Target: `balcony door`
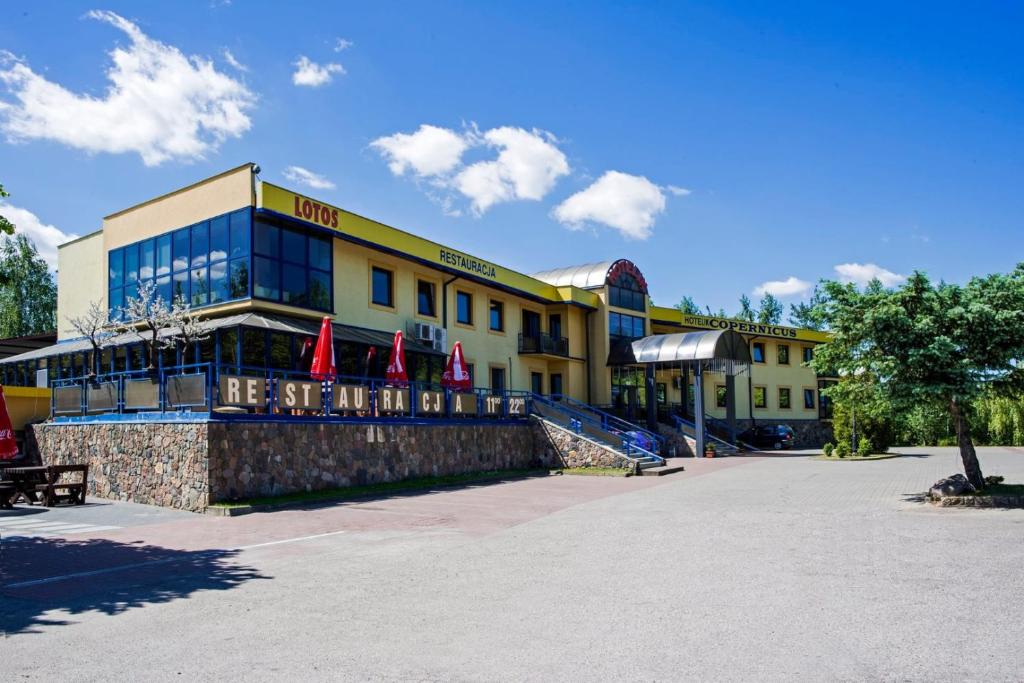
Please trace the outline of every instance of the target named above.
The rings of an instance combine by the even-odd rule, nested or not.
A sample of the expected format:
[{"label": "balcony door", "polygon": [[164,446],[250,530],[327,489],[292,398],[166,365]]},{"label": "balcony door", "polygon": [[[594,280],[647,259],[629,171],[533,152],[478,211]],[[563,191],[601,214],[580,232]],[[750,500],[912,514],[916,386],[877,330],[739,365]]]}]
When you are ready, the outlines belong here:
[{"label": "balcony door", "polygon": [[562,339],[562,319],[561,314],[551,314],[549,317],[549,332],[552,339]]},{"label": "balcony door", "polygon": [[524,337],[535,339],[539,339],[541,332],[541,315],[535,312],[527,310],[523,310],[522,315],[522,330]]}]

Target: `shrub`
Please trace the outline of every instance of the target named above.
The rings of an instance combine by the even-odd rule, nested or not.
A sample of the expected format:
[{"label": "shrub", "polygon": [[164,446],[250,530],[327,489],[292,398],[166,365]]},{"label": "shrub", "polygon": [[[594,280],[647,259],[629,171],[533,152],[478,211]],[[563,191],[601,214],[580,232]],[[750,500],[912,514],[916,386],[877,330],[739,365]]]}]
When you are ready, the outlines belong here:
[{"label": "shrub", "polygon": [[874,451],[874,447],[870,439],[866,437],[862,437],[859,441],[857,455],[861,457],[866,457],[872,455]]},{"label": "shrub", "polygon": [[835,450],[835,454],[840,458],[845,458],[851,454],[851,448],[849,442],[841,441],[836,444]]},{"label": "shrub", "polygon": [[1004,482],[1004,477],[999,475],[994,475],[985,477],[985,482],[986,486],[991,486],[1000,484]]},{"label": "shrub", "polygon": [[826,457],[832,457],[835,446],[831,443],[825,443],[823,447],[823,452]]}]

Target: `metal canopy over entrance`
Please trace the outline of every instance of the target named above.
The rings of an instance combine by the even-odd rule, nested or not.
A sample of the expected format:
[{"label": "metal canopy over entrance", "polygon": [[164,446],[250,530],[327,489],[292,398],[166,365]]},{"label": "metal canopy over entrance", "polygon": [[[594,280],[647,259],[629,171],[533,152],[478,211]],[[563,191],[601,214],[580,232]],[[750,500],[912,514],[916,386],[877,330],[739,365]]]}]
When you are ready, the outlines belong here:
[{"label": "metal canopy over entrance", "polygon": [[[655,370],[679,367],[683,374],[692,369],[694,377],[694,417],[697,458],[703,453],[705,437],[705,422],[703,390],[703,374],[707,371],[726,375],[726,411],[731,435],[735,433],[735,376],[747,371],[752,361],[746,339],[737,332],[730,330],[711,330],[650,336],[631,342],[633,362],[647,366],[648,392],[654,392]],[[656,409],[653,402],[648,401],[648,423],[656,422]],[[684,405],[686,388],[684,385]]]}]

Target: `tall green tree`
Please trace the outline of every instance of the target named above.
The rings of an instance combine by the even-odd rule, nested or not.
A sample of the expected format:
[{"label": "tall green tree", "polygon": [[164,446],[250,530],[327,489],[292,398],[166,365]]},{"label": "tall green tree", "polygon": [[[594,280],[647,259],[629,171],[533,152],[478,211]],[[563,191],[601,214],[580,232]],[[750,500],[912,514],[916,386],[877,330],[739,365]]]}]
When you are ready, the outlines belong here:
[{"label": "tall green tree", "polygon": [[823,283],[819,312],[832,335],[829,342],[817,347],[812,364],[817,371],[832,367],[842,376],[873,376],[896,408],[904,411],[916,406],[941,406],[947,411],[954,427],[966,476],[975,487],[984,487],[984,478],[973,442],[970,419],[971,406],[983,391],[1019,391],[1024,382],[1024,372],[1017,365],[1024,356],[1024,262],[1011,273],[972,278],[966,285],[932,283],[924,273],[916,272],[897,289],[886,289],[876,279],[862,291],[854,285],[828,281]]},{"label": "tall green tree", "polygon": [[698,315],[702,312],[699,307],[695,302],[691,296],[684,296],[676,307],[679,310],[684,314],[691,315]]},{"label": "tall green tree", "polygon": [[817,286],[809,301],[790,305],[788,320],[791,325],[805,329],[822,330],[825,328],[824,322],[819,318],[817,305],[820,303],[821,297]]},{"label": "tall green tree", "polygon": [[45,262],[38,254],[32,241],[22,233],[12,237],[4,237],[0,249],[0,337],[12,337],[46,333],[56,329],[56,284]]},{"label": "tall green tree", "polygon": [[[0,232],[9,235],[14,234],[15,225],[2,215],[0,215]],[[4,189],[2,184],[0,184],[0,199],[10,196]]]},{"label": "tall green tree", "polygon": [[757,322],[764,324],[769,324],[776,325],[782,323],[783,307],[780,301],[769,292],[766,292],[760,302],[757,314]]},{"label": "tall green tree", "polygon": [[743,294],[740,298],[740,311],[735,315],[736,319],[752,322],[756,321],[756,313],[751,305],[751,301],[747,295]]}]

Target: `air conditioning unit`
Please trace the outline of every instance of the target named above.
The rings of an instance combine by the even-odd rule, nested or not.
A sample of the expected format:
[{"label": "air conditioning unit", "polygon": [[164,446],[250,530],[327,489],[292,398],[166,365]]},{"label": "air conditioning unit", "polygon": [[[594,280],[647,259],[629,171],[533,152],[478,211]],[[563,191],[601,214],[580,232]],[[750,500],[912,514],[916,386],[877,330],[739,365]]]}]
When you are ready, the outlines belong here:
[{"label": "air conditioning unit", "polygon": [[447,329],[440,327],[433,327],[433,334],[432,345],[434,350],[443,353],[447,353]]},{"label": "air conditioning unit", "polygon": [[414,330],[415,338],[419,341],[428,343],[432,343],[435,337],[435,326],[431,324],[416,322],[414,325]]}]

